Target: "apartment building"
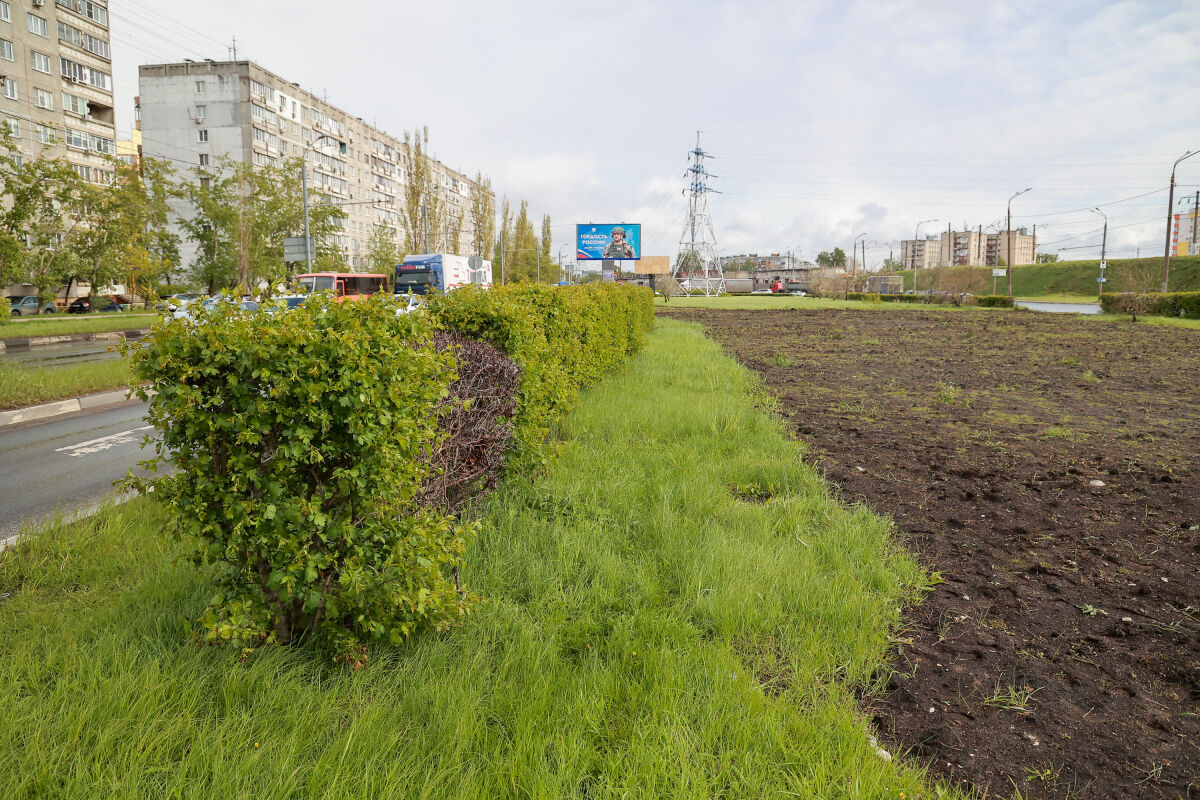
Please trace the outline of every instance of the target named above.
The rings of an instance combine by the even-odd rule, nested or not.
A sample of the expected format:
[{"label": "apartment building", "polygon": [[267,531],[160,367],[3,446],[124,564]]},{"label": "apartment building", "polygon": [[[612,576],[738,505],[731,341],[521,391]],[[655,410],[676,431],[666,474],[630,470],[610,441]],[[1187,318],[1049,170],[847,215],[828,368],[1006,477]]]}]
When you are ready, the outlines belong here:
[{"label": "apartment building", "polygon": [[116,143],[109,26],[107,3],[100,0],[0,0],[0,118],[8,126],[22,159],[65,157],[85,180],[98,183],[111,182],[114,172],[108,157],[116,155]]},{"label": "apartment building", "polygon": [[979,230],[949,231],[941,233],[939,237],[901,241],[901,257],[905,268],[924,268],[948,266],[973,266],[996,267],[1002,264],[1022,265],[1035,263],[1036,238],[1022,228],[1013,230],[1011,238],[1014,258],[1010,259],[1008,254],[1009,242],[1009,232],[985,233]]},{"label": "apartment building", "polygon": [[[310,195],[325,194],[348,213],[333,243],[342,249],[352,269],[368,268],[369,241],[376,226],[383,226],[402,243],[404,236],[401,214],[412,155],[406,143],[250,61],[189,61],[139,67],[139,111],[143,156],[170,160],[181,173],[189,166],[214,167],[219,155],[262,166],[276,166],[295,156],[305,160]],[[439,231],[430,231],[431,249],[470,255],[473,239],[469,214],[473,179],[439,161],[431,159],[432,173],[448,223]],[[186,241],[182,258],[189,264],[195,247]]]}]

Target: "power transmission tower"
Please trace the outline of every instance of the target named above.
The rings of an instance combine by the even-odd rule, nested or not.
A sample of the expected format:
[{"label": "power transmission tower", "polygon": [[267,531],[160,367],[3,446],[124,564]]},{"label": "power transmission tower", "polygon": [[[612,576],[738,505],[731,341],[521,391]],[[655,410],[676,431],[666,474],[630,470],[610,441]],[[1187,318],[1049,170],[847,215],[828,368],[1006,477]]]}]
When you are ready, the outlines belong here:
[{"label": "power transmission tower", "polygon": [[683,294],[694,295],[715,296],[725,293],[726,286],[722,268],[716,256],[716,241],[708,208],[707,194],[713,190],[706,185],[709,178],[716,177],[708,173],[704,165],[705,158],[712,157],[700,147],[700,134],[698,130],[695,150],[690,151],[691,163],[685,174],[689,177],[689,188],[683,191],[689,195],[689,208],[682,235],[673,277]]}]

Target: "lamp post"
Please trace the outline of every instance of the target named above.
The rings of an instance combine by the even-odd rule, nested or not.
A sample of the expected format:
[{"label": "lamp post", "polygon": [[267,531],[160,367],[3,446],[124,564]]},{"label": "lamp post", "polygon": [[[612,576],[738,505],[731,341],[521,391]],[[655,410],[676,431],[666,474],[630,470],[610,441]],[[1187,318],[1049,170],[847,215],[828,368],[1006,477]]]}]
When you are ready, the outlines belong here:
[{"label": "lamp post", "polygon": [[1174,205],[1175,171],[1180,162],[1196,154],[1200,151],[1189,151],[1174,162],[1170,179],[1170,185],[1166,231],[1164,254],[1164,269],[1161,289],[1164,293],[1168,291],[1169,267],[1171,254],[1170,253],[1173,209]]},{"label": "lamp post", "polygon": [[1006,268],[1008,287],[1008,296],[1012,298],[1012,269],[1014,260],[1013,249],[1013,241],[1011,219],[1011,203],[1017,197],[1031,190],[1032,186],[1016,193],[1008,199],[1007,224],[1007,231],[1008,247],[1007,249],[1008,261]]},{"label": "lamp post", "polygon": [[304,232],[306,252],[306,268],[308,272],[312,272],[312,265],[313,257],[310,230],[307,184],[307,167],[306,158],[309,151],[323,140],[333,138],[328,134],[321,134],[303,149],[301,165],[302,171],[302,192],[304,219]]},{"label": "lamp post", "polygon": [[[567,245],[563,243],[558,250],[558,258],[560,270],[560,280],[563,272],[563,262],[562,251]],[[568,273],[567,279],[569,282],[570,278]]]},{"label": "lamp post", "polygon": [[[911,249],[912,253],[911,259],[913,276],[912,275],[913,294],[917,294],[917,277],[916,254],[916,246],[919,239],[919,233],[921,225],[931,222],[936,222],[941,221],[936,219],[920,220],[916,225],[914,235],[914,241]],[[924,259],[924,249],[922,248],[923,261]]]},{"label": "lamp post", "polygon": [[1106,267],[1106,249],[1107,227],[1107,215],[1098,208],[1093,208],[1092,211],[1101,215],[1104,219],[1104,225],[1102,239],[1102,248],[1099,271],[1098,286],[1098,302],[1103,292],[1105,280],[1104,271]]}]

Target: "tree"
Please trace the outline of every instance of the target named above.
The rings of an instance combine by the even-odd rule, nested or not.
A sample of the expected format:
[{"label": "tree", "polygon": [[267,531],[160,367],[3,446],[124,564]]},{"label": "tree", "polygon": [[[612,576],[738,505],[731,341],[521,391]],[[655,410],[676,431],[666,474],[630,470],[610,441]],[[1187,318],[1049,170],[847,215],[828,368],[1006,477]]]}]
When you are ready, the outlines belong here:
[{"label": "tree", "polygon": [[1137,322],[1137,316],[1144,313],[1149,303],[1147,295],[1158,291],[1161,285],[1161,265],[1157,259],[1136,259],[1122,263],[1119,273],[1113,276],[1121,290],[1115,302],[1115,310],[1120,313],[1129,313],[1133,322]]},{"label": "tree", "polygon": [[816,259],[817,264],[823,267],[830,268],[845,268],[846,264],[846,253],[840,248],[834,248],[833,252],[821,252]]},{"label": "tree", "polygon": [[551,217],[547,214],[543,216],[540,247],[541,253],[542,277],[547,282],[556,284],[559,280],[559,266],[553,262],[551,257],[552,235]]},{"label": "tree", "polygon": [[491,186],[491,180],[478,172],[470,192],[471,240],[472,253],[486,257],[491,253],[495,236],[495,201]]},{"label": "tree", "polygon": [[396,265],[400,263],[402,259],[399,246],[396,241],[396,229],[377,223],[373,228],[368,244],[368,252],[367,256],[372,272],[392,275]]},{"label": "tree", "polygon": [[425,151],[428,145],[428,127],[423,132],[405,133],[404,139],[408,157],[408,175],[404,190],[404,205],[401,216],[405,231],[405,253],[432,252],[431,241],[443,227],[443,206],[431,160]]},{"label": "tree", "polygon": [[537,272],[538,260],[538,243],[532,222],[529,217],[527,201],[522,200],[515,224],[514,247],[510,258],[509,279],[514,282],[525,280],[534,280]]},{"label": "tree", "polygon": [[[303,235],[304,221],[301,169],[305,168],[300,158],[289,159],[281,166],[257,166],[221,157],[214,172],[201,168],[195,170],[196,180],[183,185],[182,193],[194,210],[182,223],[187,235],[199,247],[192,266],[194,277],[211,292],[238,287],[247,290],[260,283],[272,283],[287,278],[293,270],[283,259],[283,238]],[[346,212],[323,196],[313,197],[310,191],[309,202],[310,233],[314,243],[314,258],[328,269],[345,269],[345,255],[331,237],[340,229]]]},{"label": "tree", "polygon": [[883,270],[886,272],[896,272],[906,268],[901,260],[893,257],[887,257],[883,263]]},{"label": "tree", "polygon": [[510,276],[515,237],[515,230],[509,201],[505,197],[502,206],[500,234],[496,241],[495,254],[493,260],[493,282],[503,284]]},{"label": "tree", "polygon": [[1043,263],[1054,263],[1058,262],[1060,257],[1059,254],[1041,253],[1036,255],[1036,263],[1042,264]]}]

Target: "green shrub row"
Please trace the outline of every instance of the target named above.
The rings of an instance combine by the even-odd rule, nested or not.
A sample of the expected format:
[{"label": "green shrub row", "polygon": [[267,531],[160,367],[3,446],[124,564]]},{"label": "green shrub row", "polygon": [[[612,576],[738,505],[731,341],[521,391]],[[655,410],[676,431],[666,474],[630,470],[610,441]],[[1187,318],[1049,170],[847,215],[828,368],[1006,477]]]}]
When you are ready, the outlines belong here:
[{"label": "green shrub row", "polygon": [[[248,313],[220,306],[197,320],[164,320],[139,346],[127,348],[143,399],[150,399],[148,418],[158,432],[156,456],[146,466],[172,470],[127,482],[134,488],[150,491],[173,512],[174,531],[191,544],[194,563],[213,574],[216,588],[200,621],[205,641],[251,649],[316,637],[338,661],[360,665],[370,641],[400,641],[422,629],[446,629],[468,614],[476,601],[457,585],[458,568],[476,527],[455,518],[443,504],[456,486],[437,487],[435,460],[450,469],[443,447],[447,434],[439,420],[456,418],[455,427],[475,428],[473,442],[506,446],[511,437],[485,419],[481,427],[452,408],[474,408],[471,397],[459,397],[453,387],[496,385],[497,357],[434,341],[439,325],[494,344],[519,363],[521,371],[511,439],[522,466],[541,453],[550,426],[584,387],[637,349],[653,321],[650,293],[637,287],[595,286],[560,288],[519,286],[483,292],[465,289],[428,302],[428,312],[397,316],[393,299],[379,296],[363,303],[338,303],[319,294],[287,314]],[[458,380],[465,369],[487,370],[483,382]],[[500,392],[492,406],[512,408]]]},{"label": "green shrub row", "polygon": [[11,321],[11,302],[7,296],[0,296],[0,326]]},{"label": "green shrub row", "polygon": [[975,304],[981,307],[1014,308],[1014,302],[1012,297],[1005,295],[979,295],[975,297]]},{"label": "green shrub row", "polygon": [[1179,317],[1196,319],[1200,317],[1200,292],[1141,293],[1135,296],[1123,293],[1106,293],[1101,294],[1100,303],[1102,310],[1108,313],[1129,313],[1131,304],[1136,306],[1136,313],[1155,316]]},{"label": "green shrub row", "polygon": [[522,372],[514,429],[516,448],[510,460],[514,466],[528,467],[545,456],[545,446],[552,423],[570,407],[581,388],[589,385],[640,348],[654,321],[652,294],[645,288],[622,284],[590,284],[563,288],[536,284],[516,284],[483,291],[470,286],[442,296],[431,297],[426,306],[439,325],[497,346],[520,364]]}]

